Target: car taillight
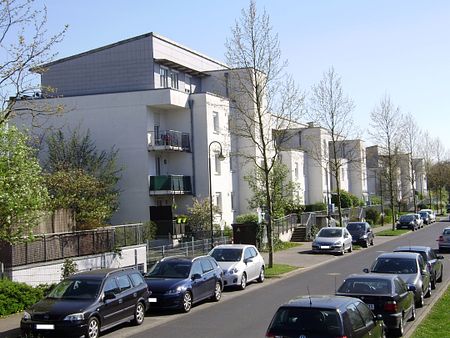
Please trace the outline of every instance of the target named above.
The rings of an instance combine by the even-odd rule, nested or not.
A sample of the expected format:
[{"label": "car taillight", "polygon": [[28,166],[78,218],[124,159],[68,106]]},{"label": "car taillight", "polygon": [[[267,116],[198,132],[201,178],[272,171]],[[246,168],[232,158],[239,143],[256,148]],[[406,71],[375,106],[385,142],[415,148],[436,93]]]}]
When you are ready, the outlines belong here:
[{"label": "car taillight", "polygon": [[397,312],[398,308],[397,307],[397,303],[394,301],[387,301],[384,305],[384,310],[387,312]]},{"label": "car taillight", "polygon": [[336,338],[349,338],[346,336],[339,336]]}]

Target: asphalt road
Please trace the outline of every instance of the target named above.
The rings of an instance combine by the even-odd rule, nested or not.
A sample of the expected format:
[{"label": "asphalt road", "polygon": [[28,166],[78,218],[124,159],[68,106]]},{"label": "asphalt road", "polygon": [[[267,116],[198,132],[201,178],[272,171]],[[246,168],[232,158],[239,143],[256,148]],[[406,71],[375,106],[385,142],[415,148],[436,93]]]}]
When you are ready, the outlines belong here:
[{"label": "asphalt road", "polygon": [[[380,244],[366,249],[358,250],[337,259],[333,259],[319,266],[300,273],[295,273],[286,278],[266,280],[263,284],[250,284],[245,291],[225,291],[222,300],[218,303],[207,302],[194,307],[189,314],[181,314],[172,312],[162,313],[149,313],[146,317],[144,324],[138,327],[123,326],[106,333],[102,337],[132,337],[136,338],[147,337],[209,337],[213,338],[230,337],[264,337],[268,325],[278,306],[297,296],[306,295],[308,287],[311,294],[333,294],[336,288],[348,274],[362,272],[363,268],[370,267],[371,262],[382,252],[388,252],[400,245],[425,245],[437,248],[436,240],[444,227],[450,224],[447,222],[440,222],[403,236],[397,237],[390,241],[380,240]],[[421,309],[417,309],[418,317],[424,311],[429,311],[429,304],[449,278],[450,264],[450,255],[445,253],[444,270],[444,283],[438,285],[431,298],[425,300],[426,305]],[[412,323],[407,323],[406,331],[411,328]]]}]

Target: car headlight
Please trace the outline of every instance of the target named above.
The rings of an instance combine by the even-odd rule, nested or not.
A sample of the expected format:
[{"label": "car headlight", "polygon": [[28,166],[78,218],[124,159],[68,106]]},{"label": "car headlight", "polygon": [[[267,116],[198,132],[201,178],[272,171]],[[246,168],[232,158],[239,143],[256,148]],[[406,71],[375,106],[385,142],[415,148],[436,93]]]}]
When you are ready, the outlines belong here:
[{"label": "car headlight", "polygon": [[365,234],[361,237],[364,239],[368,238],[367,237],[367,234]]},{"label": "car headlight", "polygon": [[73,313],[75,314],[70,314],[65,317],[64,320],[65,321],[80,321],[84,320],[84,313]]},{"label": "car headlight", "polygon": [[29,312],[25,311],[23,313],[23,320],[31,320],[31,314]]},{"label": "car headlight", "polygon": [[340,240],[335,242],[334,243],[335,246],[339,246],[343,244],[342,243]]},{"label": "car headlight", "polygon": [[239,273],[237,272],[239,271],[238,268],[234,267],[230,269],[229,272],[231,274]]},{"label": "car headlight", "polygon": [[183,287],[181,286],[178,287],[174,289],[171,289],[165,292],[166,295],[173,295],[181,293],[183,291]]}]

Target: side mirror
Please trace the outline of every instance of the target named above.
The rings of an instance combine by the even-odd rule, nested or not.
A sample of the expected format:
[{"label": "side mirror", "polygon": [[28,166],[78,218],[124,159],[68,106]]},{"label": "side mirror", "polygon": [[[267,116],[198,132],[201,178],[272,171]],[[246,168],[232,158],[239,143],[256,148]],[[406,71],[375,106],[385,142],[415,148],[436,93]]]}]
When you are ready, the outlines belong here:
[{"label": "side mirror", "polygon": [[415,292],[416,291],[416,287],[413,285],[408,285],[408,291]]},{"label": "side mirror", "polygon": [[253,259],[251,258],[246,258],[248,259],[244,259],[244,262],[245,264],[253,262]]},{"label": "side mirror", "polygon": [[381,314],[377,314],[375,318],[376,318],[376,321],[383,321],[383,318]]},{"label": "side mirror", "polygon": [[364,268],[363,271],[363,272],[368,273],[369,273],[369,269],[368,268]]},{"label": "side mirror", "polygon": [[109,291],[107,292],[105,292],[103,300],[105,301],[107,300],[111,300],[116,298],[115,294],[113,292]]},{"label": "side mirror", "polygon": [[201,275],[197,273],[192,275],[192,280],[196,280],[201,278]]}]

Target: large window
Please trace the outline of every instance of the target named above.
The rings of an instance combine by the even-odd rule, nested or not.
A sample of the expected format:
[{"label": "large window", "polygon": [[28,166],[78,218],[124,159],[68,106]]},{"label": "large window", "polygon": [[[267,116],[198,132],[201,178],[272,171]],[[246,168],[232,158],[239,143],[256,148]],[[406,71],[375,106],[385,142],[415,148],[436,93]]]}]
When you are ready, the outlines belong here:
[{"label": "large window", "polygon": [[213,112],[213,128],[214,132],[219,132],[219,117],[218,112]]},{"label": "large window", "polygon": [[171,81],[170,86],[175,89],[177,89],[179,88],[178,81],[178,73],[171,70],[170,73],[170,77]]},{"label": "large window", "polygon": [[215,173],[217,174],[221,174],[221,160],[219,158],[220,153],[219,155],[219,153],[215,153],[214,155],[215,169]]},{"label": "large window", "polygon": [[168,69],[164,67],[160,67],[160,86],[161,88],[165,88],[169,87],[169,69]]},{"label": "large window", "polygon": [[216,205],[221,212],[222,210],[222,194],[221,192],[217,192],[216,195]]}]

